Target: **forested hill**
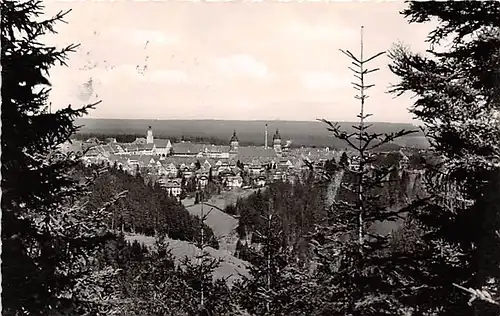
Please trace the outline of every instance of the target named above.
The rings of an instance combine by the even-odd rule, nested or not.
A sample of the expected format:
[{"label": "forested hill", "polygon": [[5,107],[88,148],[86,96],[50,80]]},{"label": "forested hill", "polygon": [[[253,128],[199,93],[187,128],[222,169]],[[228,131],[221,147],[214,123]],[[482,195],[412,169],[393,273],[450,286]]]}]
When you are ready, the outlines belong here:
[{"label": "forested hill", "polygon": [[[146,184],[142,176],[132,176],[119,169],[111,167],[99,175],[92,187],[92,194],[87,197],[89,206],[95,209],[99,208],[119,193],[125,191],[126,195],[110,207],[110,215],[108,219],[108,227],[126,232],[155,236],[155,232],[165,233],[172,239],[191,241],[197,241],[200,235],[200,220],[188,212],[182,204],[157,185]],[[75,176],[82,178],[98,171],[99,167],[88,167],[79,166]],[[212,230],[208,226],[204,225],[205,238],[211,239],[210,246],[218,250],[218,243],[214,237]]]},{"label": "forested hill", "polygon": [[[278,129],[283,139],[292,140],[294,145],[315,146],[324,146],[345,147],[344,143],[335,140],[327,130],[327,125],[321,122],[313,121],[255,121],[233,120],[179,120],[99,119],[82,118],[77,120],[76,124],[82,126],[79,133],[90,135],[107,135],[111,136],[122,135],[133,135],[145,137],[147,127],[152,126],[155,136],[161,138],[180,138],[184,137],[193,138],[214,138],[228,142],[234,130],[236,131],[241,144],[252,144],[259,145],[264,143],[264,128],[267,123],[270,136]],[[371,131],[377,133],[389,133],[398,131],[402,129],[411,130],[418,130],[416,125],[405,123],[372,122]],[[402,138],[397,144],[408,146],[427,147],[427,142],[422,134],[419,132]],[[339,124],[348,131],[353,130],[351,122],[340,122]]]},{"label": "forested hill", "polygon": [[[315,226],[323,223],[327,215],[333,200],[348,203],[353,203],[357,200],[354,192],[347,190],[344,186],[354,182],[353,174],[337,169],[331,172],[335,175],[340,174],[342,180],[338,184],[333,181],[321,184],[309,180],[294,183],[284,182],[277,182],[270,185],[268,189],[256,192],[245,198],[238,199],[235,205],[228,206],[224,211],[230,214],[239,216],[238,236],[251,242],[259,242],[258,236],[253,233],[266,231],[266,214],[271,210],[279,219],[279,228],[283,234],[285,244],[294,248],[294,254],[300,258],[307,256],[303,237],[314,230]],[[409,202],[425,195],[422,176],[419,172],[394,170],[389,174],[388,182],[379,188],[374,189],[373,193],[383,197],[379,200],[380,206],[389,209],[405,207]],[[381,221],[371,226],[369,230],[388,234],[402,227],[403,221],[391,222]],[[238,246],[239,258],[252,262],[252,258],[246,257],[248,253],[241,240]],[[397,164],[392,156],[385,159]],[[335,184],[338,188],[332,188]],[[334,196],[330,197],[333,191]]]}]

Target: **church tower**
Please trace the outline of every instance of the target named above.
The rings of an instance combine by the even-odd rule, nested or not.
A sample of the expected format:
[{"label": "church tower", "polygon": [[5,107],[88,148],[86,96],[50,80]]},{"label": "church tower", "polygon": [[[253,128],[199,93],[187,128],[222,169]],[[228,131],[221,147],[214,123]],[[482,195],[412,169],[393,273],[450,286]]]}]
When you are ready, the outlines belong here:
[{"label": "church tower", "polygon": [[147,133],[146,142],[148,144],[153,144],[154,142],[153,131],[151,126],[149,126],[148,129]]},{"label": "church tower", "polygon": [[277,128],[276,132],[273,137],[273,146],[276,153],[281,153],[282,149],[281,141],[281,137],[279,133],[279,131]]},{"label": "church tower", "polygon": [[239,143],[238,139],[236,135],[236,131],[234,131],[232,136],[230,140],[230,152],[233,153],[237,153],[239,145]]}]

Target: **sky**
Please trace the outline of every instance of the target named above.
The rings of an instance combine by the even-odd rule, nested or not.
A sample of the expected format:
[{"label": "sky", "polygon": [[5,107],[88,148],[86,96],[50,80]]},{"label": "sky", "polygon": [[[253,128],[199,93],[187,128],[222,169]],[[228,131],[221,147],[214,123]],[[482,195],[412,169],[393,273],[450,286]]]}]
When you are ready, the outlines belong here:
[{"label": "sky", "polygon": [[[53,14],[60,10],[73,9],[65,18],[67,24],[56,25],[57,35],[47,37],[44,42],[62,47],[74,43],[80,43],[78,51],[69,55],[68,67],[54,67],[51,72],[52,92],[51,97],[53,110],[70,104],[75,107],[99,100],[103,101],[87,117],[98,118],[157,119],[297,120],[310,121],[322,118],[337,121],[354,121],[359,110],[359,102],[353,97],[356,93],[350,83],[355,80],[348,68],[352,61],[338,50],[349,50],[358,56],[360,51],[360,26],[364,26],[365,57],[390,49],[395,42],[402,42],[415,51],[425,51],[429,45],[424,41],[432,25],[409,24],[399,12],[407,6],[401,1],[391,2],[300,2],[296,1],[282,2],[267,1],[249,2],[125,1],[60,1],[46,0],[46,14]],[[367,82],[378,84],[369,90],[370,97],[366,102],[366,110],[373,114],[372,121],[395,122],[412,122],[412,116],[407,109],[413,104],[410,95],[397,98],[386,93],[391,85],[399,81],[388,69],[389,57],[383,56],[371,62],[370,67],[382,69],[367,76]]]}]

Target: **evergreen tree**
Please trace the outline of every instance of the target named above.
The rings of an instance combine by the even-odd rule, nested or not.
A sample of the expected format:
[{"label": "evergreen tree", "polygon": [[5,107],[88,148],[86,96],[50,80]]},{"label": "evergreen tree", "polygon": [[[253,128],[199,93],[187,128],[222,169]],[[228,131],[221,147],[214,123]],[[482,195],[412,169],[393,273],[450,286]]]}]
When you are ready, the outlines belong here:
[{"label": "evergreen tree", "polygon": [[431,45],[427,55],[415,54],[401,44],[396,46],[391,53],[392,62],[390,68],[401,80],[391,91],[399,95],[409,91],[417,95],[417,99],[410,111],[424,123],[424,131],[431,144],[432,149],[439,159],[438,163],[427,163],[427,190],[433,198],[424,206],[411,213],[425,229],[424,240],[428,249],[418,262],[421,289],[415,293],[415,300],[427,303],[420,306],[422,310],[449,315],[497,315],[500,311],[497,305],[480,302],[469,305],[465,298],[466,292],[462,292],[453,287],[453,283],[462,288],[490,290],[492,296],[499,295],[500,273],[500,255],[498,251],[500,222],[500,199],[498,192],[500,174],[499,161],[500,126],[499,121],[500,97],[500,4],[496,2],[461,1],[457,2],[411,2],[403,13],[410,23],[423,23],[435,19],[439,23],[426,39]]},{"label": "evergreen tree", "polygon": [[370,133],[366,119],[372,114],[366,114],[365,110],[366,90],[375,85],[366,83],[366,75],[379,69],[367,69],[367,63],[384,53],[383,51],[368,58],[363,56],[363,26],[361,32],[361,57],[356,57],[349,51],[340,50],[351,59],[355,68],[349,67],[359,81],[353,84],[359,94],[354,97],[360,101],[359,123],[355,127],[356,131],[352,133],[341,130],[338,124],[323,120],[335,137],[347,143],[356,153],[359,165],[352,168],[346,167],[344,154],[340,160],[346,170],[346,179],[351,180],[343,186],[351,193],[345,201],[335,201],[326,224],[311,236],[319,265],[315,272],[315,278],[317,283],[316,294],[320,302],[315,313],[325,315],[399,315],[405,307],[400,297],[404,291],[403,282],[406,280],[397,274],[398,261],[387,251],[390,247],[390,237],[369,231],[376,222],[393,221],[398,218],[399,211],[390,211],[377,192],[394,167],[372,166],[375,159],[374,150],[412,132],[403,130],[395,133],[387,134]]},{"label": "evergreen tree", "polygon": [[187,309],[190,315],[224,315],[230,313],[234,308],[234,306],[230,290],[225,280],[213,280],[213,272],[220,266],[222,259],[213,258],[206,249],[209,246],[215,242],[210,239],[216,238],[212,235],[207,236],[204,228],[204,224],[211,211],[205,213],[202,205],[199,230],[200,236],[194,244],[197,249],[197,254],[194,261],[186,256],[182,262],[183,269],[178,273],[185,283],[185,287],[183,291],[183,298],[187,305]]},{"label": "evergreen tree", "polygon": [[257,239],[262,246],[259,251],[239,243],[242,259],[247,260],[253,264],[249,267],[250,276],[242,276],[241,280],[236,283],[233,290],[237,295],[240,307],[252,315],[309,315],[313,305],[304,298],[304,289],[308,276],[299,270],[297,266],[293,264],[293,257],[284,237],[282,223],[274,213],[274,208],[270,207],[263,218],[265,222],[263,233],[256,231]]},{"label": "evergreen tree", "polygon": [[122,270],[119,281],[122,288],[120,300],[120,314],[125,315],[166,315],[170,316],[187,315],[188,310],[188,306],[183,295],[185,287],[176,267],[174,258],[170,250],[163,234],[159,234],[156,239],[154,250],[150,252],[146,251],[142,248],[141,255],[134,257],[133,252],[138,252],[136,242],[125,247],[128,257],[124,260],[123,264],[119,266]]},{"label": "evergreen tree", "polygon": [[208,181],[209,183],[213,183],[214,182],[213,175],[213,168],[211,167],[209,168]]},{"label": "evergreen tree", "polygon": [[349,159],[346,153],[347,152],[343,152],[342,154],[339,162],[340,166],[345,167],[347,167],[349,163]]},{"label": "evergreen tree", "polygon": [[333,176],[337,170],[337,165],[334,158],[327,160],[324,164],[324,169],[326,173],[330,176]]},{"label": "evergreen tree", "polygon": [[[95,104],[78,109],[69,107],[51,112],[48,103],[50,83],[47,78],[49,68],[57,64],[65,65],[66,55],[78,48],[75,44],[61,49],[45,46],[38,41],[43,35],[53,33],[55,24],[61,21],[66,13],[60,13],[47,20],[39,19],[43,13],[42,1],[13,1],[0,2],[1,19],[2,101],[1,109],[2,121],[2,161],[2,307],[4,315],[47,315],[58,312],[99,314],[98,305],[105,303],[105,298],[97,300],[104,290],[102,282],[109,274],[107,270],[95,271],[92,264],[95,260],[99,246],[107,237],[105,224],[107,214],[102,209],[91,213],[79,199],[87,191],[89,183],[82,183],[71,176],[79,161],[74,153],[62,154],[56,148],[70,139],[77,129],[73,120],[87,113]],[[103,306],[102,313],[110,312]]]},{"label": "evergreen tree", "polygon": [[239,160],[237,160],[236,165],[239,169],[244,170],[244,164]]}]

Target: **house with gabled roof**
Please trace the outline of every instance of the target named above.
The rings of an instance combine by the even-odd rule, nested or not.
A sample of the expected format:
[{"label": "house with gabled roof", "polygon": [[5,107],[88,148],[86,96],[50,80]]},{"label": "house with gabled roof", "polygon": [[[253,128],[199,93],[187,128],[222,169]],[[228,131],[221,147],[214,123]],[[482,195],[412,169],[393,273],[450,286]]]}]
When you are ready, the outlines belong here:
[{"label": "house with gabled roof", "polygon": [[139,167],[139,161],[141,157],[140,155],[131,155],[127,157],[127,165],[132,168],[135,169],[138,165]]},{"label": "house with gabled roof", "polygon": [[231,172],[235,175],[241,175],[242,171],[240,168],[235,166],[236,167],[232,167],[231,170]]},{"label": "house with gabled roof", "polygon": [[172,145],[169,139],[154,139],[155,151],[156,154],[162,156],[167,156],[171,153],[172,147]]},{"label": "house with gabled roof", "polygon": [[96,145],[100,144],[100,140],[96,137],[92,137],[88,139],[84,142],[88,144]]},{"label": "house with gabled roof", "polygon": [[267,181],[266,182],[266,177],[264,176],[260,176],[254,179],[254,184],[259,187],[263,187],[265,186]]},{"label": "house with gabled roof", "polygon": [[137,149],[135,153],[135,154],[142,155],[146,155],[150,156],[155,154],[156,149],[155,144],[137,144]]},{"label": "house with gabled roof", "polygon": [[255,163],[251,163],[253,164],[248,165],[248,172],[253,175],[260,175],[264,170],[264,169],[261,164]]},{"label": "house with gabled roof", "polygon": [[168,176],[168,172],[167,170],[160,160],[157,160],[156,165],[156,171],[159,176]]},{"label": "house with gabled roof", "polygon": [[287,177],[287,173],[280,170],[275,170],[272,174],[272,179],[275,181],[286,181]]},{"label": "house with gabled roof", "polygon": [[123,150],[122,154],[121,152],[120,154],[126,155],[130,155],[135,154],[138,150],[137,144],[129,143],[125,143],[120,145]]},{"label": "house with gabled roof", "polygon": [[208,184],[208,179],[209,179],[207,175],[202,175],[197,178],[197,185],[200,189],[204,189]]},{"label": "house with gabled roof", "polygon": [[112,146],[108,145],[101,145],[99,146],[98,146],[102,152],[108,156],[111,154],[113,154],[115,152]]},{"label": "house with gabled roof", "polygon": [[123,169],[126,165],[127,163],[127,159],[125,159],[125,158],[121,156],[117,156],[117,158],[115,160],[117,164],[117,168],[118,167]]},{"label": "house with gabled roof", "polygon": [[261,161],[270,161],[278,157],[276,153],[273,149],[253,146],[249,146],[247,147],[239,147],[238,152],[235,159],[239,160],[243,163],[251,161],[254,159],[258,159]]},{"label": "house with gabled roof", "polygon": [[121,144],[119,144],[115,142],[116,143],[112,143],[108,145],[112,148],[112,149],[115,154],[123,154],[125,152]]},{"label": "house with gabled roof", "polygon": [[360,156],[356,156],[349,157],[349,169],[356,171],[359,171],[360,165]]},{"label": "house with gabled roof", "polygon": [[278,163],[278,167],[281,167],[286,169],[291,168],[293,168],[293,163],[288,159],[281,159]]},{"label": "house with gabled roof", "polygon": [[158,182],[163,189],[164,189],[170,194],[174,196],[179,199],[182,191],[181,184],[181,179],[177,178],[173,179],[165,179],[163,178],[158,180]]},{"label": "house with gabled roof", "polygon": [[155,162],[154,158],[148,155],[141,155],[138,160],[140,166],[143,167],[152,167],[155,163]]},{"label": "house with gabled roof", "polygon": [[204,157],[211,158],[229,158],[229,151],[230,147],[228,146],[221,146],[212,144],[210,145],[203,145],[201,152],[202,152]]},{"label": "house with gabled roof", "polygon": [[223,164],[223,160],[220,159],[216,161],[215,166],[218,167],[222,166]]},{"label": "house with gabled roof", "polygon": [[172,178],[177,177],[178,171],[178,169],[173,160],[167,158],[161,162],[166,172],[165,176]]},{"label": "house with gabled roof", "polygon": [[202,167],[207,169],[208,171],[214,164],[215,166],[215,162],[212,159],[212,163],[207,159],[205,159],[202,163],[201,165]]},{"label": "house with gabled roof", "polygon": [[185,141],[178,143],[174,143],[172,146],[172,155],[178,157],[195,157],[202,152],[203,149],[203,145]]}]

